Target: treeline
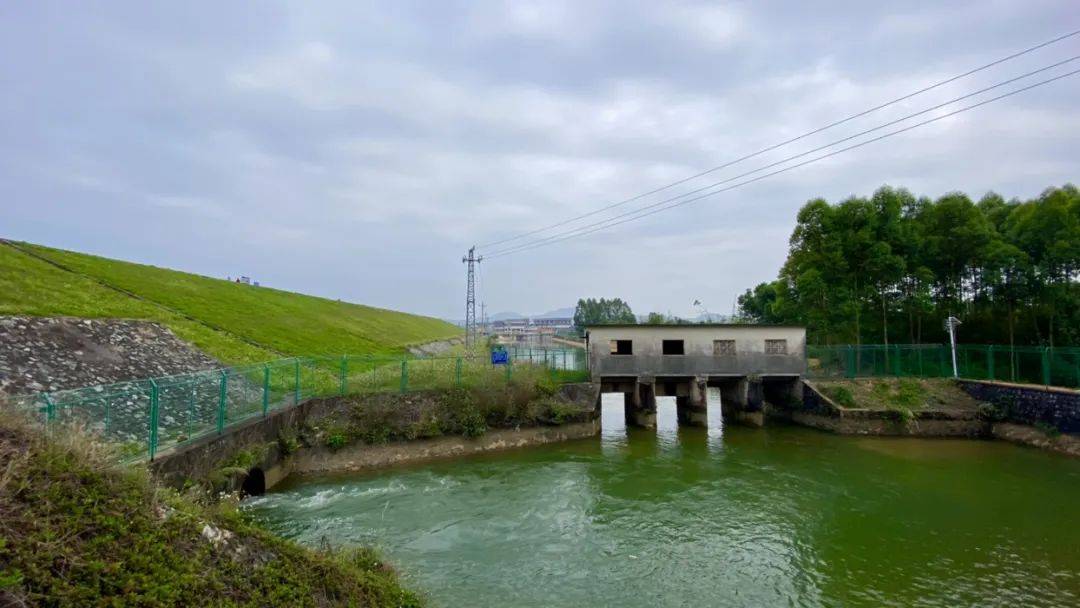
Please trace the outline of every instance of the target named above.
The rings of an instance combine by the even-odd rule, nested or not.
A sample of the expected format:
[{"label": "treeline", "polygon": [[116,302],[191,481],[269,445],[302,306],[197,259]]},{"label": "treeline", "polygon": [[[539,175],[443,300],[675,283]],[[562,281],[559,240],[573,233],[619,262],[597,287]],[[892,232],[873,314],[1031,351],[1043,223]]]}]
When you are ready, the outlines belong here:
[{"label": "treeline", "polygon": [[739,297],[740,314],[756,322],[805,324],[811,341],[818,344],[939,343],[947,340],[942,321],[952,314],[963,321],[958,334],[961,342],[1027,345],[1080,345],[1080,192],[1072,184],[1046,190],[1036,200],[1006,200],[991,192],[975,203],[964,193],[949,193],[935,200],[915,196],[906,190],[883,186],[869,198],[853,197],[832,205],[824,199],[809,200],[799,211],[787,259],[776,281],[761,284]]},{"label": "treeline", "polygon": [[593,325],[625,323],[636,323],[636,318],[629,305],[620,298],[606,299],[583,298],[578,300],[573,318],[574,325],[578,331],[583,331],[585,327]]}]

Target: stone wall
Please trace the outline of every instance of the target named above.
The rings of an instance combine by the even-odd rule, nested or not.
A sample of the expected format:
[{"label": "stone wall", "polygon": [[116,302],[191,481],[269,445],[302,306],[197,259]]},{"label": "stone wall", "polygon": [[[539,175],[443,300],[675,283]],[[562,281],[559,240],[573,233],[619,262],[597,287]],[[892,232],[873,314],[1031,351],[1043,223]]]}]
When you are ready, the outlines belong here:
[{"label": "stone wall", "polygon": [[437,341],[421,344],[409,346],[407,350],[411,355],[423,357],[444,355],[450,351],[456,346],[464,342],[463,338],[452,338],[450,339]]},{"label": "stone wall", "polygon": [[1024,385],[1001,382],[959,380],[958,385],[977,400],[1000,406],[1008,421],[1023,424],[1044,424],[1051,425],[1062,433],[1080,433],[1080,391],[1061,388]]},{"label": "stone wall", "polygon": [[43,391],[54,391],[217,368],[221,364],[175,336],[168,328],[153,322],[128,320],[2,316],[0,320],[0,392],[12,395],[28,394]]}]

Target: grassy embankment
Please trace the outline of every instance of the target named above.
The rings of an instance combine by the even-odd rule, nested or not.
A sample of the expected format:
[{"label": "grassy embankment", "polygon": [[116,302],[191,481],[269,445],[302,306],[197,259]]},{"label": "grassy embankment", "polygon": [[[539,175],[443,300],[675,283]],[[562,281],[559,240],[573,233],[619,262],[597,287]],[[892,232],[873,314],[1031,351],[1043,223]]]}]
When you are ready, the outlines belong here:
[{"label": "grassy embankment", "polygon": [[840,407],[890,411],[902,419],[911,419],[915,413],[922,410],[955,411],[976,410],[980,404],[949,379],[881,378],[814,382],[822,391]]},{"label": "grassy embankment", "polygon": [[142,468],[120,468],[106,449],[77,433],[64,433],[48,439],[8,413],[0,417],[0,554],[0,606],[346,606],[397,607],[422,605],[420,599],[400,586],[393,571],[369,550],[314,551],[277,538],[246,521],[228,502],[207,506],[156,485]]},{"label": "grassy embankment", "polygon": [[517,366],[510,378],[505,378],[504,369],[475,369],[457,386],[447,383],[409,394],[380,393],[347,397],[343,406],[300,431],[306,445],[322,445],[336,449],[355,442],[374,444],[450,435],[473,437],[480,436],[492,428],[509,428],[563,424],[589,420],[594,414],[592,404],[582,406],[559,397],[559,384],[574,380],[569,372],[557,374],[536,365]]},{"label": "grassy embankment", "polygon": [[[143,319],[162,323],[183,339],[226,364],[254,363],[288,356],[334,355],[364,353],[397,354],[409,345],[460,336],[461,329],[437,319],[273,289],[239,284],[199,275],[17,242],[17,247],[0,243],[0,315],[58,316]],[[66,271],[33,256],[37,255],[63,267]]]}]

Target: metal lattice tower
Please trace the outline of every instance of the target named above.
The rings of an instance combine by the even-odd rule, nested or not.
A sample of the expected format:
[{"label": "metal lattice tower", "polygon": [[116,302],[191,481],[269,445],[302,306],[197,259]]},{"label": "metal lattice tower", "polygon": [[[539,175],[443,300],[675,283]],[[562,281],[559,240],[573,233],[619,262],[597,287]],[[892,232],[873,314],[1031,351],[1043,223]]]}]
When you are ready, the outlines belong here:
[{"label": "metal lattice tower", "polygon": [[466,350],[470,352],[477,339],[476,333],[477,329],[476,316],[475,281],[475,265],[482,261],[482,256],[479,257],[475,256],[475,245],[468,250],[468,255],[462,258],[462,262],[467,264],[467,284],[466,307]]}]

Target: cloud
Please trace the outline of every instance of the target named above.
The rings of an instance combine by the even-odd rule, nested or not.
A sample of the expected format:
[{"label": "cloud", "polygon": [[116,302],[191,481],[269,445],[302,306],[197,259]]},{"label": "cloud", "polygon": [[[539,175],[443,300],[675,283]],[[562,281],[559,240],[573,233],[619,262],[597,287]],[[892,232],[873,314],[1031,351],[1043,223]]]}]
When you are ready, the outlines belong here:
[{"label": "cloud", "polygon": [[[441,316],[458,316],[463,278],[460,257],[465,247],[515,235],[646,192],[1060,34],[1056,25],[1073,17],[1070,3],[1052,1],[900,7],[862,3],[833,11],[796,2],[773,5],[602,1],[596,2],[460,2],[368,5],[351,2],[264,8],[256,20],[244,9],[207,3],[155,6],[132,3],[57,11],[42,4],[11,7],[0,22],[0,130],[0,222],[8,236],[224,276],[243,270],[282,287]],[[1072,106],[1080,88],[1076,78],[616,229],[484,263],[483,297],[492,308],[539,311],[565,306],[584,295],[623,296],[641,310],[680,310],[696,297],[720,311],[743,289],[777,274],[798,207],[809,198],[866,194],[886,181],[931,196],[957,189],[1024,197],[1074,178],[1080,122]],[[1064,57],[1069,45],[1057,45],[639,202],[645,204],[761,166]],[[634,207],[631,203],[587,219],[591,222]]]}]

